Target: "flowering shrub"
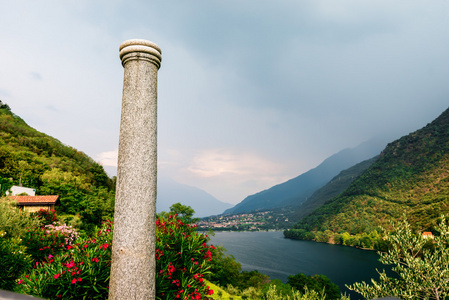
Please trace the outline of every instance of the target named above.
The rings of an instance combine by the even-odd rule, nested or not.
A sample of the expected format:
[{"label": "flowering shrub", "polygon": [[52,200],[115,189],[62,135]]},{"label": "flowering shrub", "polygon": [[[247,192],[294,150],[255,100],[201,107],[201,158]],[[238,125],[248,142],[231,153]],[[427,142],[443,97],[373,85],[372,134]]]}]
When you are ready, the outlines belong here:
[{"label": "flowering shrub", "polygon": [[[43,234],[45,243],[40,245],[40,259],[35,262],[32,271],[18,280],[17,291],[28,294],[51,299],[105,299],[108,295],[112,238],[112,222],[107,221],[102,227],[94,238],[79,238],[73,241],[63,239],[50,243],[55,235],[57,240],[63,230],[50,226],[44,231],[37,231]],[[195,226],[184,224],[182,220],[173,215],[166,218],[157,219],[156,265],[156,287],[157,299],[207,299],[213,292],[205,283],[204,277],[208,274],[214,247],[207,244],[208,236],[195,232]],[[34,239],[24,240],[25,245],[29,240],[33,243]],[[45,252],[45,257],[41,254]]]},{"label": "flowering shrub", "polygon": [[24,244],[27,248],[27,253],[31,255],[34,260],[39,262],[45,260],[50,255],[58,254],[71,247],[73,243],[78,237],[78,233],[70,226],[58,223],[53,223],[55,224],[45,225],[44,227],[29,229],[22,238]]},{"label": "flowering shrub", "polygon": [[23,293],[51,299],[106,299],[108,295],[108,291],[111,257],[112,223],[108,221],[99,229],[95,238],[79,238],[75,244],[67,244],[63,251],[54,255],[49,254],[43,262],[36,262],[32,272],[19,280],[17,290]]},{"label": "flowering shrub", "polygon": [[215,248],[212,244],[210,247],[207,243],[208,236],[195,232],[196,226],[186,224],[175,215],[167,218],[161,217],[156,222],[157,228],[156,251],[156,299],[207,299],[213,292],[205,283],[203,278],[209,271],[212,254],[210,250]]},{"label": "flowering shrub", "polygon": [[42,219],[43,223],[43,225],[47,225],[52,224],[55,222],[59,222],[59,219],[55,210],[41,209],[31,214],[34,218],[35,217]]}]

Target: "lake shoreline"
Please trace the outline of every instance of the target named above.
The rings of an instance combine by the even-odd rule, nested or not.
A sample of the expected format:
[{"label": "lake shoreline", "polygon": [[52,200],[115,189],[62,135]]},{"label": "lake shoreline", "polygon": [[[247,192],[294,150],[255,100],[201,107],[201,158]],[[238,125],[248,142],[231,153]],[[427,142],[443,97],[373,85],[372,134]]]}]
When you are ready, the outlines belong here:
[{"label": "lake shoreline", "polygon": [[341,291],[350,294],[352,299],[359,299],[358,295],[347,289],[345,285],[363,281],[369,282],[371,278],[378,278],[376,268],[381,270],[384,266],[378,261],[379,257],[375,251],[358,251],[363,249],[358,248],[312,241],[307,241],[285,238],[280,231],[235,232],[221,231],[212,236],[210,243],[222,246],[227,249],[227,254],[232,255],[242,266],[242,271],[249,271],[256,270],[268,276],[272,279],[279,279],[286,284],[289,275],[303,273],[307,275],[322,274],[328,277],[340,287]]}]

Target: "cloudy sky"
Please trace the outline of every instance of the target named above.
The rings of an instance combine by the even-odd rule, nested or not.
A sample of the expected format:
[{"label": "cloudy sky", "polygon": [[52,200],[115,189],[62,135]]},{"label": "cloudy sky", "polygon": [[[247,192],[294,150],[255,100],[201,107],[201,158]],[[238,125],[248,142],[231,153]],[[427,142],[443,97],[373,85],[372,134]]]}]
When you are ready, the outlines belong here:
[{"label": "cloudy sky", "polygon": [[110,176],[114,175],[119,134],[123,71],[118,55],[118,46],[127,39],[140,38],[153,41],[162,48],[162,65],[159,72],[158,127],[159,174],[183,183],[201,188],[224,202],[237,203],[247,196],[296,176],[316,166],[329,156],[347,147],[353,147],[375,136],[400,137],[429,123],[449,106],[449,2],[445,0],[420,1],[408,0],[300,0],[290,1],[254,0],[126,1],[112,0],[42,1],[0,0],[0,98],[30,125],[87,154],[104,165]]}]

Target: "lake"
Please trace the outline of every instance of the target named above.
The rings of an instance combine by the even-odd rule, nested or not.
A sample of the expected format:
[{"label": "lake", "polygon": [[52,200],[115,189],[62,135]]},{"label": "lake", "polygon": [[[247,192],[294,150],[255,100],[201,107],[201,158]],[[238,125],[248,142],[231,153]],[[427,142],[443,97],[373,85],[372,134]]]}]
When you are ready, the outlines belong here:
[{"label": "lake", "polygon": [[338,245],[333,245],[308,241],[285,239],[282,232],[217,232],[211,238],[211,244],[224,246],[228,250],[227,254],[233,255],[237,261],[241,263],[243,271],[257,270],[273,279],[279,279],[283,282],[287,283],[287,276],[302,273],[307,275],[324,274],[340,287],[341,291],[350,294],[351,299],[360,299],[361,296],[348,290],[344,285],[362,281],[370,282],[370,278],[379,279],[376,269],[382,270],[386,267],[378,261],[379,257],[375,251],[369,251]]}]

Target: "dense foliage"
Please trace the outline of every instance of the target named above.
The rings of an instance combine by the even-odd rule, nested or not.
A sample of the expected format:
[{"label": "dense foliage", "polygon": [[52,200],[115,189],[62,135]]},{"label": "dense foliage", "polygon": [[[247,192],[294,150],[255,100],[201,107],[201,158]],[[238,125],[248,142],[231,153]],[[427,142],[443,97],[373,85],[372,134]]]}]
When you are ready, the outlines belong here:
[{"label": "dense foliage", "polygon": [[114,203],[114,180],[110,179],[104,171],[103,167],[81,152],[69,146],[64,145],[59,141],[30,127],[19,117],[11,112],[6,104],[0,103],[0,177],[1,191],[3,195],[13,185],[21,183],[25,186],[36,189],[37,195],[60,195],[61,206],[57,208],[59,214],[65,215],[69,219],[74,218],[76,214],[83,221],[79,224],[83,230],[91,231],[95,226],[100,225],[101,221],[111,217]]},{"label": "dense foliage", "polygon": [[30,214],[25,211],[21,211],[17,206],[15,202],[6,198],[0,198],[0,230],[6,238],[13,237],[18,237],[22,235],[26,232],[27,228],[33,228],[40,227],[42,223],[42,218],[30,218]]},{"label": "dense foliage", "polygon": [[0,229],[0,289],[7,290],[12,290],[15,286],[17,284],[16,280],[20,274],[21,274],[31,267],[32,261],[29,255],[27,255],[25,251],[25,247],[21,245],[19,238],[12,238],[8,239],[5,237],[6,233]]},{"label": "dense foliage", "polygon": [[370,159],[361,162],[347,169],[342,171],[324,186],[314,192],[300,207],[296,207],[290,218],[296,220],[295,223],[306,216],[312,212],[317,208],[321,206],[331,199],[337,196],[346,190],[355,179],[356,179],[365,171],[376,161],[378,157],[377,156]]},{"label": "dense foliage", "polygon": [[339,287],[334,283],[325,275],[318,275],[308,276],[302,273],[294,275],[290,275],[288,278],[288,284],[297,290],[303,293],[307,293],[307,290],[312,291],[319,293],[323,293],[326,299],[341,299],[341,293]]},{"label": "dense foliage", "polygon": [[[96,229],[94,235],[79,234],[74,228],[57,222],[49,224],[42,223],[23,232],[21,236],[7,238],[4,231],[0,231],[0,267],[3,271],[0,275],[0,288],[15,291],[49,299],[105,299],[108,295],[112,241],[112,222],[106,221],[101,228]],[[278,280],[273,280],[257,271],[241,271],[241,266],[231,255],[226,255],[224,247],[215,247],[209,244],[209,237],[196,231],[196,226],[184,223],[183,219],[175,215],[158,216],[157,225],[156,262],[156,285],[157,299],[306,299],[322,299],[325,291],[304,288],[297,290],[288,284],[284,284]],[[41,211],[27,217],[31,219],[35,218],[58,219],[57,215],[50,211]],[[316,275],[308,284],[315,287],[321,277]],[[212,286],[219,291],[218,295],[213,292]],[[214,284],[224,287],[225,291]],[[222,298],[225,293],[227,297]]]},{"label": "dense foliage", "polygon": [[295,237],[304,233],[293,230],[302,230],[315,235],[312,239],[316,239],[317,232],[330,232],[330,240],[336,234],[348,233],[354,235],[379,231],[379,225],[391,229],[390,220],[399,220],[404,212],[413,228],[425,231],[431,230],[440,214],[449,212],[448,196],[449,192],[449,129],[449,110],[446,110],[442,115],[422,129],[408,135],[388,145],[374,164],[350,185],[348,189],[340,195],[332,199],[296,224],[291,233],[285,236]]},{"label": "dense foliage", "polygon": [[[108,296],[112,239],[112,222],[103,222],[102,228],[97,228],[95,236],[80,235],[68,226],[59,224],[47,225],[30,229],[23,237],[22,241],[4,238],[4,233],[0,234],[0,266],[5,272],[0,273],[0,284],[2,289],[14,289],[20,292],[50,299],[104,299]],[[208,237],[195,231],[195,226],[183,223],[181,219],[173,215],[166,218],[159,218],[157,222],[156,273],[157,299],[205,299],[214,293],[207,285],[205,280],[209,273],[215,247],[207,244]]]},{"label": "dense foliage", "polygon": [[448,299],[449,295],[449,227],[445,217],[442,217],[439,226],[436,227],[436,234],[433,239],[424,237],[419,233],[413,232],[409,223],[405,221],[393,226],[393,232],[386,232],[385,239],[390,242],[391,248],[386,252],[380,252],[381,262],[387,265],[394,265],[393,271],[397,273],[397,277],[388,277],[385,271],[379,273],[380,277],[378,281],[372,280],[371,285],[364,282],[347,287],[361,294],[366,299],[380,298],[389,296],[393,296],[402,299]]}]

